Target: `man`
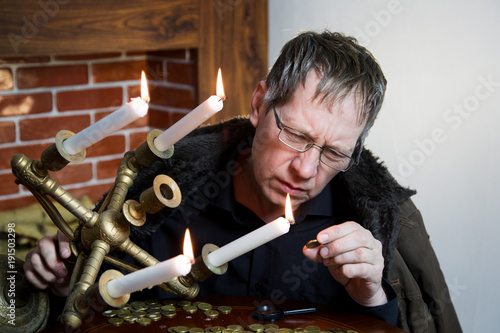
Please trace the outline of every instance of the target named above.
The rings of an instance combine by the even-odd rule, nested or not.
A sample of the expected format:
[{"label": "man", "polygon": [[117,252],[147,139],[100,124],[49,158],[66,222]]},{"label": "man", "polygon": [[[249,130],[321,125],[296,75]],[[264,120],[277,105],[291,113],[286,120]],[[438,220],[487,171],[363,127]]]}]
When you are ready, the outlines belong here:
[{"label": "man", "polygon": [[[340,308],[368,314],[415,331],[460,329],[444,280],[431,247],[425,238],[421,243],[428,249],[420,258],[433,265],[433,272],[422,272],[417,266],[418,276],[413,275],[414,267],[406,267],[401,254],[419,252],[420,244],[400,254],[396,247],[405,249],[407,242],[398,237],[402,221],[414,223],[425,235],[425,229],[416,209],[409,199],[414,192],[399,186],[382,165],[362,145],[381,107],[386,87],[384,75],[373,56],[353,39],[339,34],[305,32],[286,44],[266,80],[259,83],[252,97],[249,119],[239,118],[197,130],[176,144],[174,157],[141,170],[128,196],[135,199],[149,186],[157,174],[166,173],[177,182],[183,193],[183,203],[175,210],[166,209],[147,217],[147,225],[132,230],[132,239],[158,259],[165,260],[178,254],[184,230],[189,227],[196,247],[211,243],[222,246],[283,215],[286,194],[290,194],[296,222],[288,233],[230,262],[227,273],[211,277],[200,285],[200,294],[247,295],[270,297],[277,301],[289,298],[327,304]],[[58,295],[67,294],[66,271],[60,258],[68,257],[67,240],[60,236],[51,235],[41,240],[38,248],[27,256],[25,268],[27,278],[38,288],[50,287]],[[388,279],[393,280],[401,296],[405,296],[406,281],[416,282],[417,290],[430,283],[438,289],[430,294],[422,290],[423,297],[416,301],[404,301],[398,310],[398,298]],[[304,246],[309,239],[317,239],[321,245],[313,250]],[[440,302],[441,308],[428,310],[431,302]]]}]

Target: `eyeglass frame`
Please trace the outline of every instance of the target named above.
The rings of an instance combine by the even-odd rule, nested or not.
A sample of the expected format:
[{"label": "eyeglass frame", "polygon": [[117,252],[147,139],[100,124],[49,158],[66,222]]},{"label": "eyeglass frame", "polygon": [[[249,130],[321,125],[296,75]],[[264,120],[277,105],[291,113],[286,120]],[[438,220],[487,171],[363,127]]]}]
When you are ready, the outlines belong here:
[{"label": "eyeglass frame", "polygon": [[[321,146],[315,143],[314,140],[304,133],[298,130],[288,126],[284,125],[279,118],[275,107],[274,102],[271,102],[277,126],[280,131],[278,134],[278,140],[288,147],[298,152],[305,153],[313,147],[317,147],[320,151],[320,155],[319,159],[321,163],[330,168],[341,172],[345,172],[349,170],[352,166],[358,164],[361,153],[361,149],[356,155],[358,156],[356,158],[352,158],[352,157],[333,148],[329,147]],[[303,136],[311,141],[311,144],[304,150],[300,150],[286,143],[280,136],[284,128],[286,128]],[[325,149],[329,149],[336,153],[337,153],[346,158],[350,161],[346,169],[339,169],[331,166],[326,163],[322,160],[323,152]],[[355,150],[361,145],[358,140]],[[355,152],[352,153],[355,155]]]}]

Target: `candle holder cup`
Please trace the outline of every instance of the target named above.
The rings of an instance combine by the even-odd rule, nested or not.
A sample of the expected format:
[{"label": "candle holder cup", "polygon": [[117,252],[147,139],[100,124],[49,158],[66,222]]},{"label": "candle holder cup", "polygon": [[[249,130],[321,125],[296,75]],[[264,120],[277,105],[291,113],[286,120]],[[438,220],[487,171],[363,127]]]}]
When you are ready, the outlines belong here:
[{"label": "candle holder cup", "polygon": [[[146,222],[146,213],[154,214],[165,207],[176,208],[181,202],[181,192],[174,180],[164,174],[155,178],[153,186],[140,196],[140,202],[133,200],[125,200],[128,190],[133,184],[139,170],[152,164],[157,160],[170,158],[174,152],[173,146],[162,152],[155,148],[154,139],[163,132],[156,130],[150,130],[147,136],[147,140],[134,151],[130,151],[125,154],[118,168],[115,181],[98,211],[90,210],[63,188],[48,172],[61,170],[70,162],[77,163],[83,161],[86,153],[84,150],[72,156],[63,149],[63,142],[74,134],[69,131],[61,131],[56,135],[55,143],[42,152],[40,161],[33,160],[21,154],[15,155],[11,161],[12,172],[16,178],[16,183],[24,185],[40,203],[54,223],[70,240],[72,254],[71,261],[65,262],[74,266],[70,283],[70,290],[60,321],[67,327],[75,329],[81,326],[83,315],[91,308],[100,308],[104,305],[118,307],[124,304],[130,295],[114,298],[107,294],[105,286],[107,282],[121,275],[115,270],[104,272],[96,283],[103,261],[128,273],[157,264],[159,261],[130,240],[130,224],[139,227]],[[193,299],[199,292],[198,282],[202,275],[190,274],[186,276],[180,276],[158,286],[166,292]],[[74,231],[63,218],[49,197],[57,202],[79,219],[79,227]],[[136,266],[108,255],[114,250],[124,252],[143,267]],[[199,260],[200,264],[196,268],[205,260]]]}]

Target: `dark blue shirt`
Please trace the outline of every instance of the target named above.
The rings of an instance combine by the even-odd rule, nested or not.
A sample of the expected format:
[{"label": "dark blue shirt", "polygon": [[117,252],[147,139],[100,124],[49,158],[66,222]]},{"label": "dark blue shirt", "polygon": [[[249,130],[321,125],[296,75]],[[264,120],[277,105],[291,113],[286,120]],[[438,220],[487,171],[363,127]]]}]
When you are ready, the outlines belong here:
[{"label": "dark blue shirt", "polygon": [[[384,285],[390,302],[385,305],[372,308],[362,307],[352,300],[343,286],[333,279],[328,270],[323,264],[312,262],[303,255],[302,248],[309,240],[314,239],[320,231],[328,227],[349,220],[335,189],[336,185],[335,178],[319,195],[301,206],[295,213],[295,223],[288,233],[273,240],[229,262],[228,271],[222,275],[213,275],[200,284],[200,295],[237,295],[267,297],[277,304],[286,299],[290,299],[330,305],[338,310],[359,312],[374,316],[392,324],[397,325],[398,307],[397,298],[393,289],[384,280]],[[220,247],[262,226],[264,222],[251,211],[234,200],[233,185],[229,174],[221,173],[210,176],[204,187],[199,188],[190,196],[183,198],[183,204],[159,228],[149,239],[137,244],[161,261],[168,259],[182,253],[182,244],[186,228],[190,229],[195,256],[200,255],[203,246],[209,242]],[[166,298],[166,294],[158,288],[142,292],[142,298]]]}]

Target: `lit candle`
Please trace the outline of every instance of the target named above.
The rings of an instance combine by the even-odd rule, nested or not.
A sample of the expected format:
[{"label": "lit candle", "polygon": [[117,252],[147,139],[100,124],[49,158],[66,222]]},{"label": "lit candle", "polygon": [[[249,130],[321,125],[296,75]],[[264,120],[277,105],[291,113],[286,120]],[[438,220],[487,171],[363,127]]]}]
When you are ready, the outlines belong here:
[{"label": "lit candle", "polygon": [[63,143],[63,148],[69,155],[74,155],[80,152],[136,120],[146,115],[148,111],[148,107],[149,97],[146,77],[144,71],[142,71],[141,78],[141,97],[131,98],[131,100],[120,108],[109,115],[83,130],[67,139]]},{"label": "lit candle", "polygon": [[184,254],[145,268],[139,270],[110,281],[106,285],[106,290],[111,297],[117,298],[127,294],[158,285],[179,276],[185,276],[191,271],[191,267],[194,262],[194,257],[190,237],[189,230],[187,228],[184,241]]},{"label": "lit candle", "polygon": [[232,260],[278,237],[288,232],[290,228],[290,224],[294,224],[294,220],[289,195],[287,195],[286,202],[286,218],[280,217],[273,221],[226,245],[208,254],[207,258],[210,265],[215,267],[219,267]]},{"label": "lit candle", "polygon": [[161,151],[165,151],[204,122],[222,109],[225,96],[222,81],[221,71],[219,67],[217,78],[217,84],[216,95],[211,96],[201,104],[157,137],[155,138],[154,142],[155,148]]}]

